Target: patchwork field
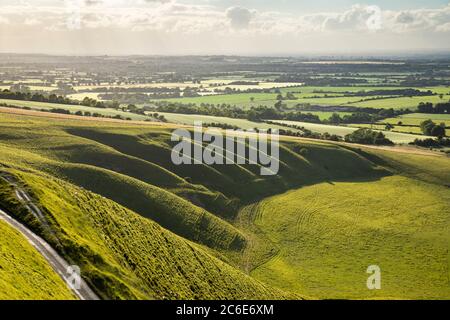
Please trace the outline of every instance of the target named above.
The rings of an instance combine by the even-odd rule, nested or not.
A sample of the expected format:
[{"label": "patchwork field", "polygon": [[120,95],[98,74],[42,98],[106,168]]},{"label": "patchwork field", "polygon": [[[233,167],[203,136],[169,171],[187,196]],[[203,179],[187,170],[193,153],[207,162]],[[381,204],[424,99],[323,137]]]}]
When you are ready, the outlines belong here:
[{"label": "patchwork field", "polygon": [[446,94],[442,99],[438,96],[414,97],[408,97],[388,98],[375,100],[356,102],[349,102],[345,104],[348,105],[361,107],[380,108],[408,109],[413,110],[422,102],[429,102],[434,104],[438,103],[447,102],[450,100],[450,95]]},{"label": "patchwork field", "polygon": [[[349,126],[348,127],[342,126],[337,126],[320,124],[316,124],[304,122],[281,120],[274,120],[273,122],[282,124],[293,125],[305,128],[314,132],[334,134],[341,136],[344,136],[353,132],[359,127],[370,127],[370,125],[358,125],[357,127]],[[427,137],[422,135],[416,134],[410,134],[397,132],[387,131],[383,131],[383,133],[386,137],[392,141],[397,144],[406,144],[415,140],[416,139],[423,139]],[[384,126],[378,128],[374,125],[374,129],[384,129]]]},{"label": "patchwork field", "polygon": [[[354,93],[364,91],[409,89],[406,87],[386,87],[366,86],[344,87],[325,87],[300,86],[294,87],[281,88],[280,90],[283,95],[289,92],[293,93],[297,100],[284,100],[283,103],[290,107],[300,104],[306,104],[330,106],[349,106],[379,108],[392,108],[396,109],[409,108],[413,110],[417,107],[420,102],[431,102],[433,103],[446,102],[450,99],[450,87],[444,87],[411,88],[423,91],[430,90],[438,95],[431,96],[409,97],[371,96],[362,97],[344,96],[345,93]],[[273,106],[277,101],[278,94],[274,93],[238,93],[234,94],[222,94],[211,96],[178,98],[172,99],[165,99],[163,101],[198,104],[227,104],[234,105],[245,108],[262,105]],[[370,98],[376,98],[377,99],[365,101]],[[438,94],[443,94],[442,99]]]},{"label": "patchwork field", "polygon": [[450,114],[429,114],[413,113],[411,114],[407,114],[400,116],[396,118],[391,118],[383,120],[384,123],[398,124],[398,122],[402,122],[403,125],[420,126],[420,123],[428,119],[432,120],[437,123],[445,123],[448,127],[450,124]]},{"label": "patchwork field", "polygon": [[[236,119],[232,118],[211,116],[199,115],[192,115],[169,113],[158,113],[164,116],[169,122],[189,125],[193,125],[195,121],[199,121],[205,123],[221,123],[233,126],[236,126],[243,129],[252,129],[256,128],[261,129],[267,129],[271,128],[276,129],[282,129],[285,127],[259,122],[255,122],[243,119]],[[297,132],[298,130],[293,129]]]}]

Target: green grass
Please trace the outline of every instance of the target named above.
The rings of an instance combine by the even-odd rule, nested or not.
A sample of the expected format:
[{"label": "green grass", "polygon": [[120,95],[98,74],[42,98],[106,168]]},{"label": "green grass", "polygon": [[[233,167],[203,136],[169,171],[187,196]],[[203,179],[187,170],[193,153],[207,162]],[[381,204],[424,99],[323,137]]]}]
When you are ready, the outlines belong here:
[{"label": "green grass", "polygon": [[[391,132],[396,132],[419,135],[422,135],[423,133],[420,127],[421,122],[430,119],[439,124],[444,123],[447,127],[450,123],[450,115],[444,114],[432,114],[412,113],[410,114],[406,114],[393,118],[384,119],[379,121],[379,124],[375,124],[372,126],[368,124],[352,124],[348,126],[357,128],[368,127],[372,127],[377,130],[385,130],[385,124],[388,123],[392,124],[394,127]],[[402,125],[397,125],[400,121]]]},{"label": "green grass", "polygon": [[[205,188],[193,186],[162,168],[123,154],[85,139],[68,134],[58,125],[51,125],[51,121],[1,114],[0,161],[2,170],[14,175],[33,197],[45,213],[54,234],[42,233],[45,238],[51,243],[70,261],[80,266],[84,277],[101,297],[113,299],[230,299],[283,298],[289,295],[258,282],[227,263],[228,259],[223,254],[231,255],[242,246],[241,232],[225,221],[172,193],[140,180],[100,167],[108,163],[114,166],[122,164],[139,165],[141,170],[150,170],[141,179],[153,179],[154,184],[166,184],[174,192],[181,190],[192,195],[197,190],[201,190],[196,195],[200,200]],[[74,142],[82,155],[77,159],[71,151],[71,146]],[[27,219],[16,206],[10,206],[19,219]],[[141,206],[138,214],[122,206],[121,201],[128,207]],[[93,154],[88,144],[94,144],[98,149],[98,159]],[[77,163],[82,157],[90,157],[90,165]],[[105,161],[102,152],[109,151],[111,162]],[[8,204],[7,198],[3,195],[0,200],[3,205]],[[103,197],[87,189],[102,188],[94,190],[108,197]],[[173,223],[163,228],[154,221],[164,225],[166,221]],[[153,127],[147,127],[146,132],[155,134]],[[173,232],[184,233],[184,239]],[[74,127],[83,122],[74,121]],[[17,289],[25,291],[27,287],[23,286]],[[136,127],[134,133],[143,129]],[[114,168],[118,171],[122,171],[119,166]],[[113,161],[117,156],[121,160]]]},{"label": "green grass", "polygon": [[[256,223],[260,230],[280,249],[272,259],[252,272],[253,276],[265,282],[283,289],[323,298],[340,298],[349,299],[382,298],[447,299],[450,294],[448,278],[448,246],[450,242],[449,226],[450,198],[446,187],[434,185],[404,177],[392,176],[373,182],[340,182],[324,183],[296,190],[262,201],[258,208]],[[366,270],[369,265],[377,265],[381,267],[382,290],[371,291],[366,288]]]},{"label": "green grass", "polygon": [[[172,131],[177,125],[153,125],[117,124],[67,119],[60,122],[45,118],[0,113],[0,167],[17,178],[46,214],[54,234],[42,233],[70,262],[80,265],[87,281],[103,298],[122,299],[270,299],[307,297],[332,298],[448,298],[450,294],[444,281],[449,274],[445,264],[448,247],[449,199],[446,185],[450,180],[449,159],[442,155],[424,156],[379,150],[367,151],[325,142],[283,138],[280,147],[280,170],[277,176],[260,176],[258,165],[199,166],[175,166],[170,159]],[[382,290],[377,293],[365,289],[366,269],[369,264],[379,264],[382,270]],[[27,220],[16,207],[17,218]]]},{"label": "green grass", "polygon": [[[400,126],[394,125],[394,127],[391,131],[390,135],[391,135],[395,132],[404,133],[408,134],[421,135],[423,134],[419,126],[408,126],[404,125]],[[358,128],[371,128],[375,130],[385,131],[386,124],[376,124],[372,125],[368,124],[351,124],[348,126]],[[416,137],[419,138],[424,138],[422,137]]]},{"label": "green grass", "polygon": [[1,236],[0,241],[0,300],[45,300],[49,299],[64,300],[75,299],[75,298],[63,280],[56,274],[48,263],[22,235],[2,220],[0,220],[0,232]]},{"label": "green grass", "polygon": [[200,121],[204,123],[221,123],[236,126],[242,129],[252,129],[256,128],[261,129],[267,129],[271,128],[276,129],[280,129],[284,126],[270,125],[265,123],[259,122],[255,122],[243,119],[237,119],[225,117],[221,117],[202,115],[193,115],[170,113],[159,113],[165,117],[169,122],[189,125],[193,125],[195,121]]},{"label": "green grass", "polygon": [[67,255],[80,265],[82,272],[93,288],[105,298],[136,299],[208,299],[272,297],[283,297],[281,291],[274,291],[215,258],[195,244],[182,239],[170,232],[111,201],[62,181],[54,179],[49,176],[13,171],[26,184],[52,219],[52,226]]},{"label": "green grass", "polygon": [[[412,88],[423,91],[430,90],[439,94],[444,94],[443,100],[438,96],[410,97],[401,97],[382,99],[366,101],[360,101],[371,97],[343,97],[342,95],[346,92],[373,91],[374,90],[390,90],[407,89],[402,87],[393,87],[360,86],[356,87],[292,87],[280,89],[283,94],[290,92],[294,92],[298,100],[289,100],[283,101],[288,107],[292,107],[298,104],[307,104],[333,106],[349,106],[379,108],[392,108],[397,109],[406,108],[415,109],[420,102],[430,102],[434,103],[443,102],[447,102],[450,98],[450,88],[446,87]],[[228,104],[248,108],[261,105],[272,106],[277,102],[275,93],[235,93],[237,94],[220,95],[216,95],[188,98],[178,98],[163,100],[165,101],[187,103],[193,103],[199,105],[202,103],[215,104]],[[322,91],[333,97],[325,97],[325,93],[316,93],[314,92]],[[250,98],[254,98],[253,102]]]},{"label": "green grass", "polygon": [[[281,124],[294,125],[298,126],[303,127],[314,132],[323,133],[335,134],[343,137],[344,136],[353,132],[359,127],[366,127],[371,125],[360,125],[340,126],[332,125],[316,124],[304,122],[293,121],[279,120],[275,121],[276,122]],[[397,144],[406,144],[413,141],[418,138],[423,138],[424,136],[417,134],[404,133],[400,132],[387,131],[383,131],[383,133],[386,137],[392,141]],[[375,124],[374,129],[379,130],[384,129],[385,126],[379,126],[378,128]]]},{"label": "green grass", "polygon": [[414,111],[421,102],[429,102],[434,104],[442,102],[448,102],[450,99],[450,95],[445,95],[442,100],[439,96],[407,97],[389,98],[385,99],[365,101],[359,102],[350,102],[345,105],[362,107],[377,108],[384,108],[403,109],[408,108]]},{"label": "green grass", "polygon": [[450,115],[446,114],[429,114],[415,113],[410,114],[406,114],[395,118],[390,118],[381,121],[387,123],[396,124],[401,121],[404,125],[419,126],[421,122],[430,119],[437,123],[444,122],[448,127],[450,124]]},{"label": "green grass", "polygon": [[79,111],[85,112],[96,113],[106,116],[112,117],[118,115],[122,116],[124,118],[130,118],[133,120],[142,120],[149,119],[149,117],[145,116],[122,111],[109,108],[98,108],[75,105],[60,104],[41,102],[30,101],[16,100],[4,99],[0,99],[0,104],[5,104],[20,107],[25,107],[30,108],[33,110],[49,110],[59,108],[63,109],[68,110],[72,113]]}]

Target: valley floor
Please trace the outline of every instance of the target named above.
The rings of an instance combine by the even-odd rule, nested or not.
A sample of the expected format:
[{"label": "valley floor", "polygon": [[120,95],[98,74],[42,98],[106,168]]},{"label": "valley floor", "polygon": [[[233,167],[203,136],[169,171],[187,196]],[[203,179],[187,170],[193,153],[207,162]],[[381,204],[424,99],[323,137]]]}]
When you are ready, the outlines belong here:
[{"label": "valley floor", "polygon": [[[279,250],[272,259],[253,270],[252,275],[256,278],[285,290],[328,299],[368,299],[372,298],[441,299],[450,297],[449,273],[450,215],[450,194],[447,188],[399,176],[390,176],[375,182],[337,182],[323,183],[295,190],[263,200],[255,207],[257,211],[255,223],[264,235],[270,239]],[[377,265],[381,268],[382,290],[367,290],[366,282],[369,275],[365,272],[370,265]]]}]

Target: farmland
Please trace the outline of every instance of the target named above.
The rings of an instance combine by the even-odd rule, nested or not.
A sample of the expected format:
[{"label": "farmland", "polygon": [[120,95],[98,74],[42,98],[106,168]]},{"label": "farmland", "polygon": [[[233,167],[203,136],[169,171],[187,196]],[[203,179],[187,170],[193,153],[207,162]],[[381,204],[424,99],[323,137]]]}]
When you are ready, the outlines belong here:
[{"label": "farmland", "polygon": [[[258,122],[250,121],[243,119],[235,119],[231,118],[201,115],[191,115],[159,112],[159,114],[165,117],[166,120],[173,123],[191,125],[196,121],[201,121],[204,123],[221,123],[244,129],[251,129],[255,128],[262,129],[287,129],[281,124],[293,125],[303,127],[314,132],[323,133],[335,134],[339,136],[344,136],[354,131],[359,127],[371,127],[375,129],[383,131],[386,136],[395,143],[408,143],[413,141],[418,138],[421,133],[420,129],[416,127],[401,126],[395,126],[395,131],[389,132],[384,130],[384,125],[353,125],[347,127],[343,126],[327,125],[285,120],[281,121],[276,120],[272,122],[280,122],[280,126]],[[80,111],[100,114],[104,116],[113,117],[119,115],[124,119],[128,118],[132,120],[150,120],[152,116],[146,116],[108,108],[98,108],[74,105],[59,104],[40,102],[0,99],[0,104],[3,103],[10,105],[29,108],[36,110],[51,110],[57,108],[65,109],[73,113]],[[421,116],[415,118],[414,114],[404,116],[401,120],[394,119],[390,119],[386,122],[393,122],[404,121],[404,124],[412,124],[417,125]],[[333,114],[330,112],[314,112],[309,112],[318,116],[322,119],[327,119]],[[442,119],[446,120],[446,115],[438,115],[437,120]],[[349,113],[340,113],[344,115]],[[402,119],[411,119],[406,121]]]},{"label": "farmland", "polygon": [[115,117],[113,116],[119,115],[125,118],[129,118],[133,120],[143,120],[151,118],[145,116],[108,108],[100,108],[90,107],[78,105],[74,105],[51,103],[44,102],[26,101],[18,100],[0,99],[0,104],[5,104],[7,105],[25,108],[29,108],[33,110],[40,110],[49,111],[53,109],[62,109],[70,111],[71,113],[75,113],[78,111],[85,112],[89,112],[92,114],[97,113],[106,116]]},{"label": "farmland", "polygon": [[396,132],[421,135],[423,133],[420,127],[421,123],[426,120],[431,120],[439,124],[444,124],[447,128],[450,123],[450,115],[446,114],[430,114],[412,113],[410,114],[406,114],[395,118],[391,118],[380,120],[378,124],[354,124],[349,126],[360,128],[364,127],[371,128],[378,130],[386,130],[386,124],[391,124],[392,128],[391,130]]},{"label": "farmland", "polygon": [[219,123],[226,124],[231,126],[235,126],[242,129],[252,129],[256,128],[261,129],[270,129],[268,128],[277,129],[282,129],[285,127],[281,126],[274,125],[258,122],[254,122],[243,119],[236,119],[224,117],[209,116],[197,115],[191,115],[168,113],[159,113],[163,115],[169,122],[189,125],[193,125],[197,120],[206,124],[215,123]]},{"label": "farmland", "polygon": [[402,124],[407,125],[418,126],[422,121],[430,119],[436,122],[444,122],[447,126],[450,125],[450,115],[446,114],[427,114],[413,113],[411,114],[406,114],[396,118],[390,118],[383,121],[384,122],[393,124],[397,124],[398,122],[402,122]]},{"label": "farmland", "polygon": [[[437,94],[443,94],[442,98],[438,95],[433,96],[413,97],[400,97],[378,96],[371,97],[377,99],[365,101],[368,97],[360,97],[344,96],[345,94],[365,91],[369,92],[381,89],[385,90],[408,89],[408,87],[326,87],[295,87],[283,88],[280,90],[283,95],[291,91],[297,99],[284,101],[289,107],[299,104],[314,104],[326,106],[349,106],[379,108],[392,108],[397,109],[406,108],[415,109],[420,102],[431,102],[433,103],[446,102],[450,99],[450,87],[441,87],[411,88],[416,90],[425,91],[430,90]],[[175,102],[198,104],[228,104],[235,105],[246,108],[253,106],[262,105],[271,106],[276,103],[278,94],[274,93],[237,93],[233,94],[186,98],[168,99],[169,102]]]},{"label": "farmland", "polygon": [[365,125],[367,126],[359,125],[355,125],[355,127],[337,126],[311,123],[294,121],[284,121],[286,120],[278,121],[273,122],[282,124],[293,125],[305,128],[314,132],[324,133],[335,134],[339,136],[344,136],[351,133],[355,131],[357,127],[372,127],[377,130],[383,131],[386,137],[392,141],[397,144],[406,144],[413,141],[418,138],[422,138],[419,131],[416,131],[417,134],[411,134],[396,132],[385,131],[383,126],[376,127],[378,126]]}]

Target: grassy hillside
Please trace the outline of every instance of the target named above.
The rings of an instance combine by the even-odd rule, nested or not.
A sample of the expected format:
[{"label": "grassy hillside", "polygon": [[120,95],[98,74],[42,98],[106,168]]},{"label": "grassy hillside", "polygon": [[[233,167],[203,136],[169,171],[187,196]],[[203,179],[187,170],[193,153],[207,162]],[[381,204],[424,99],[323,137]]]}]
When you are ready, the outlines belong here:
[{"label": "grassy hillside", "polygon": [[0,104],[4,104],[19,107],[24,107],[29,108],[35,110],[50,110],[59,108],[67,110],[73,113],[78,111],[85,112],[89,112],[92,114],[96,113],[100,114],[104,116],[113,117],[119,115],[124,119],[129,118],[133,120],[139,120],[143,121],[150,118],[146,116],[123,111],[110,108],[100,108],[90,107],[79,105],[73,105],[52,103],[31,101],[19,100],[4,99],[0,99]]},{"label": "grassy hillside", "polygon": [[103,298],[140,299],[194,299],[254,298],[258,297],[273,298],[284,297],[280,291],[270,289],[210,255],[194,243],[182,239],[147,219],[143,218],[115,203],[92,193],[46,175],[16,170],[7,170],[21,181],[39,203],[46,213],[57,240],[49,239],[66,257],[81,267],[82,274],[90,284]]},{"label": "grassy hillside", "polygon": [[[102,297],[139,299],[254,298],[316,297],[321,298],[444,298],[450,296],[444,281],[448,275],[449,213],[448,185],[450,180],[450,161],[444,155],[425,156],[372,149],[363,150],[321,141],[314,142],[292,138],[281,141],[280,170],[277,176],[261,176],[257,165],[174,166],[170,158],[172,125],[153,125],[116,124],[66,119],[56,123],[51,119],[0,113],[0,169],[15,176],[43,209],[53,232],[45,232],[17,206],[10,207],[18,217],[40,232],[69,260],[80,265],[86,279]],[[365,286],[367,263],[379,264],[382,269],[383,291],[369,292]],[[9,193],[0,203],[11,206]]]},{"label": "grassy hillside", "polygon": [[38,300],[51,299],[66,300],[75,298],[63,280],[56,274],[48,263],[20,233],[11,227],[4,221],[0,220],[0,260],[0,300]]}]

